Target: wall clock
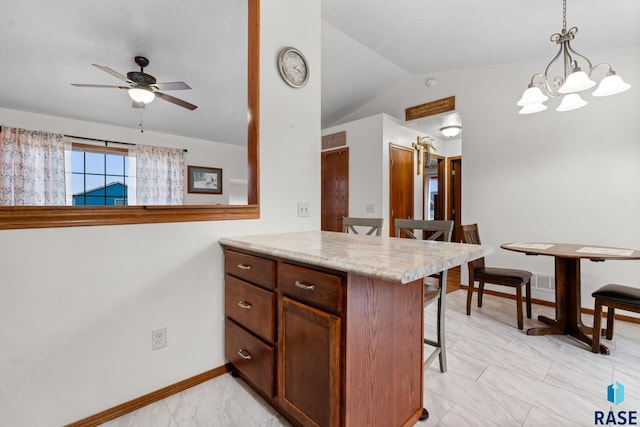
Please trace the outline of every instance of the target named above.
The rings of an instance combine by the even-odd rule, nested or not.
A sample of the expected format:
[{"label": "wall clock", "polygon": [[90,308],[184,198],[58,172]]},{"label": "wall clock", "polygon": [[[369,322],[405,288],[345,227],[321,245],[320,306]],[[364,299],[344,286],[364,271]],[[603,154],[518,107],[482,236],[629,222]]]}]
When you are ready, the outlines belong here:
[{"label": "wall clock", "polygon": [[305,57],[299,50],[292,47],[286,47],[280,51],[278,59],[279,71],[284,81],[289,85],[295,88],[300,88],[306,85],[309,77],[309,68]]}]

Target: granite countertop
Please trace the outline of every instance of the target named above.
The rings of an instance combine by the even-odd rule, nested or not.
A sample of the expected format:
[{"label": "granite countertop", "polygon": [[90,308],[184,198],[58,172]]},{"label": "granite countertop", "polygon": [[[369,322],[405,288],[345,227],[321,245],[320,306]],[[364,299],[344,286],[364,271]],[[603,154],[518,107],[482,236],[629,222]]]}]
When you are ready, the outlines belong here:
[{"label": "granite countertop", "polygon": [[395,282],[407,283],[456,266],[492,253],[493,249],[489,246],[394,238],[321,231],[297,232],[221,238],[219,242],[221,245],[333,269],[350,273],[355,273]]}]

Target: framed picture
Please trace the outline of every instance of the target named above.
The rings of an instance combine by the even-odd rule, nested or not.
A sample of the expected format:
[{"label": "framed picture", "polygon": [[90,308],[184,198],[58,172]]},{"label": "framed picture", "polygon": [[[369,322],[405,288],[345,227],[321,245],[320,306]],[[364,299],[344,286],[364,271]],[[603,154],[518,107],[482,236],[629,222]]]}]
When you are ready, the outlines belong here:
[{"label": "framed picture", "polygon": [[223,191],[222,186],[222,168],[216,168],[196,166],[188,166],[188,193],[217,194],[222,194]]}]

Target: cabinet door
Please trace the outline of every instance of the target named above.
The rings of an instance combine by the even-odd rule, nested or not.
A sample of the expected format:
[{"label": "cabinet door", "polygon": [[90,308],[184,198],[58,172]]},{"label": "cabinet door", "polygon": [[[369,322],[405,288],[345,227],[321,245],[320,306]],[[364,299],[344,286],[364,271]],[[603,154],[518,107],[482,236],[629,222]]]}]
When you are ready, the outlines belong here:
[{"label": "cabinet door", "polygon": [[282,405],[305,425],[327,427],[340,425],[340,318],[285,297],[282,301],[279,346],[278,368],[279,399]]}]

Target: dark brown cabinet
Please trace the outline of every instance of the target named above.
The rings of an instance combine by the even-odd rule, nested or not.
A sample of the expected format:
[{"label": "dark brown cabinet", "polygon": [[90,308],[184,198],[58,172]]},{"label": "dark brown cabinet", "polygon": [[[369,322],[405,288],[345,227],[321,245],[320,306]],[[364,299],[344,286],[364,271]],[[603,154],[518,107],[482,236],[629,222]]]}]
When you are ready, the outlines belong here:
[{"label": "dark brown cabinet", "polygon": [[330,427],[345,426],[409,426],[415,424],[422,411],[422,280],[402,284],[295,262],[288,259],[225,247],[225,355],[239,375],[296,426]]}]

